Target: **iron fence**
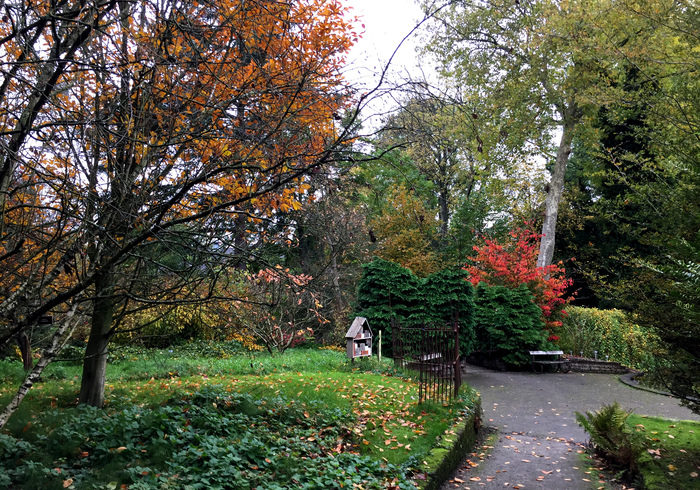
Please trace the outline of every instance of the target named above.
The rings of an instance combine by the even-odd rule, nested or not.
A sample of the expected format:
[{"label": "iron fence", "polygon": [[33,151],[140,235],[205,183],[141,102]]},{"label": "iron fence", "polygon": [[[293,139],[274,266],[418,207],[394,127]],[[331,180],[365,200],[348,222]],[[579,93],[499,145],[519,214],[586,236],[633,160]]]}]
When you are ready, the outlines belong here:
[{"label": "iron fence", "polygon": [[450,403],[457,394],[461,385],[461,368],[459,356],[459,330],[456,320],[452,325],[436,326],[402,327],[396,322],[392,322],[392,337],[394,362],[405,367],[419,372],[419,399],[421,403],[428,400],[443,404]]}]

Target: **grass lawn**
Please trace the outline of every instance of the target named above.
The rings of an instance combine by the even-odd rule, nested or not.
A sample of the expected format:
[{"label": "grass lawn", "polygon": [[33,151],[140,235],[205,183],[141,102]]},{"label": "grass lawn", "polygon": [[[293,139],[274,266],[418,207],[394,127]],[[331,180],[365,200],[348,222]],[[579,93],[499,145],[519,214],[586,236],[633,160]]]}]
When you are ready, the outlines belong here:
[{"label": "grass lawn", "polygon": [[[339,488],[413,488],[411,478],[434,443],[472,403],[473,393],[467,388],[453,406],[417,404],[417,386],[410,374],[395,370],[390,361],[363,360],[350,365],[342,352],[304,348],[287,352],[284,356],[214,353],[205,345],[199,353],[190,346],[185,350],[140,352],[131,348],[116,352],[108,371],[105,410],[97,410],[74,405],[79,385],[79,366],[52,364],[0,436],[0,487],[41,488],[238,488],[242,489]],[[0,403],[7,403],[22,376],[21,362],[0,362]]]},{"label": "grass lawn", "polygon": [[643,476],[646,487],[651,490],[662,489],[683,489],[700,488],[700,422],[688,421],[675,421],[661,418],[641,416],[632,414],[627,421],[645,438],[647,449],[640,462],[640,470]]}]

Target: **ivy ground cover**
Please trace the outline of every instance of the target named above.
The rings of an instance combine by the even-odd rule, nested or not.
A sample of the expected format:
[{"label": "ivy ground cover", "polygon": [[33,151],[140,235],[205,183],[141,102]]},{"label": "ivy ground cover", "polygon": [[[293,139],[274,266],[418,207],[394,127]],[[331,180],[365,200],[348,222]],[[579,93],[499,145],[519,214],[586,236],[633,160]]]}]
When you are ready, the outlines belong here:
[{"label": "ivy ground cover", "polygon": [[[190,375],[135,376],[136,365],[147,362],[131,356],[128,377],[118,365],[108,380],[107,409],[99,410],[74,406],[78,385],[75,377],[47,380],[37,386],[20,413],[15,414],[0,442],[0,487],[35,488],[39,485],[46,488],[225,488],[256,489],[315,488],[414,488],[411,478],[422,477],[423,456],[472,401],[465,397],[452,406],[417,405],[416,383],[407,374],[392,371],[389,364],[380,365],[375,362],[348,364],[340,353],[304,350],[280,357],[259,356],[244,363],[233,357],[226,372],[226,360],[217,360],[214,374],[202,372]],[[3,402],[9,399],[13,386],[3,382],[0,397]],[[335,359],[335,370],[327,370],[331,359]],[[323,371],[313,370],[316,365],[323,365]],[[392,376],[376,373],[387,370]]]}]

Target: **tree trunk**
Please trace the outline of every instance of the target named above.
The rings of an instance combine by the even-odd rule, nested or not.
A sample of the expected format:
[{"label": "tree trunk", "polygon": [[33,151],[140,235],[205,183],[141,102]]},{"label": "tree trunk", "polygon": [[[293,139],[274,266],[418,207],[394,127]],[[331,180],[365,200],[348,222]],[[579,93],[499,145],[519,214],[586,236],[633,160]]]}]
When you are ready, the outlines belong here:
[{"label": "tree trunk", "polygon": [[112,286],[110,276],[107,274],[100,277],[95,283],[96,297],[94,302],[89,339],[86,348],[79,398],[79,402],[91,406],[102,407],[104,400],[104,391],[109,342],[111,335],[111,328],[114,312],[114,301],[111,296]]},{"label": "tree trunk", "polygon": [[34,384],[39,378],[45,368],[51,361],[61,350],[70,337],[78,322],[75,313],[78,303],[76,302],[66,315],[54,334],[49,344],[44,350],[42,356],[20,386],[17,392],[13,398],[8,404],[0,415],[0,429],[2,429],[11,416],[16,410],[25,396]]},{"label": "tree trunk", "polygon": [[33,367],[33,360],[31,354],[31,342],[26,332],[22,331],[17,335],[17,339],[19,346],[22,358],[25,371],[30,371]]},{"label": "tree trunk", "polygon": [[542,235],[539,253],[537,263],[537,267],[546,267],[552,263],[554,253],[556,225],[558,214],[558,209],[563,192],[565,174],[570,153],[574,130],[576,122],[576,116],[565,116],[562,127],[563,131],[556,157],[548,192],[545,202],[545,212],[542,230]]},{"label": "tree trunk", "polygon": [[447,236],[449,225],[449,193],[449,189],[443,189],[438,196],[439,208],[440,233],[443,237]]},{"label": "tree trunk", "polygon": [[333,255],[332,258],[331,270],[336,312],[335,313],[335,318],[340,319],[344,308],[343,303],[343,299],[342,292],[339,281],[339,272],[337,260],[337,257],[332,250]]}]

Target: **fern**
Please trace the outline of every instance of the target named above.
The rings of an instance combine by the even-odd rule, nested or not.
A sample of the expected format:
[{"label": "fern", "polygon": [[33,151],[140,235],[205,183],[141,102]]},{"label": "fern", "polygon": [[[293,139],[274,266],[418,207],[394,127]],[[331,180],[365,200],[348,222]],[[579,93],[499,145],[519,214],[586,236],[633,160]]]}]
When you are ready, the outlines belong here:
[{"label": "fern", "polygon": [[644,445],[641,438],[628,427],[627,420],[632,411],[621,408],[618,402],[605,406],[594,413],[588,412],[584,415],[579,412],[575,412],[577,421],[589,435],[596,452],[606,459],[613,465],[625,472],[630,479],[635,477],[638,473],[638,461],[644,450]]}]

